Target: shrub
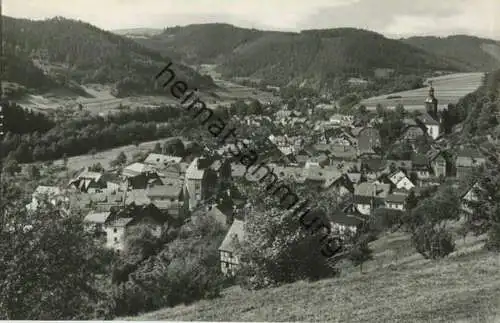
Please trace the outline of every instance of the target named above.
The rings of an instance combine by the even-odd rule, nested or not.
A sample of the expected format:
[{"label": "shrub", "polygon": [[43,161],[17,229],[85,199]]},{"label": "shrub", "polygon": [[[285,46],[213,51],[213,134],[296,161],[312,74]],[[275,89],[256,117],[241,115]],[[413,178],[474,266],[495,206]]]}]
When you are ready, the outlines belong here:
[{"label": "shrub", "polygon": [[450,232],[443,228],[438,228],[427,226],[422,226],[416,230],[413,234],[412,239],[417,251],[421,254],[427,259],[437,259],[445,257],[455,250],[455,244],[452,236]]}]

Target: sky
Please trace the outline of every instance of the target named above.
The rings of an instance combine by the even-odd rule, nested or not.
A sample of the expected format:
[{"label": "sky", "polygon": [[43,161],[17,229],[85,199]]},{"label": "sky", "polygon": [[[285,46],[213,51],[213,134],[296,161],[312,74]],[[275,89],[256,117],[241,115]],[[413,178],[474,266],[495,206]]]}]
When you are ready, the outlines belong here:
[{"label": "sky", "polygon": [[4,15],[21,18],[42,19],[57,16],[82,20],[107,30],[135,28],[160,28],[197,23],[206,23],[223,22],[242,27],[270,30],[300,31],[306,29],[316,29],[346,27],[355,27],[373,30],[393,38],[421,35],[447,36],[453,34],[466,34],[496,39],[500,40],[500,0],[3,0],[2,9]]}]

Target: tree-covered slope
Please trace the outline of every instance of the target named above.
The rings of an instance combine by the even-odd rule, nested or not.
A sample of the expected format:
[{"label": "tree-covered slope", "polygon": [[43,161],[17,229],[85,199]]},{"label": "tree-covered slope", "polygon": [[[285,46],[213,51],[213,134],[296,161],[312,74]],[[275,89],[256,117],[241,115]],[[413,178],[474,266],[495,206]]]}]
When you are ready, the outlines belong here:
[{"label": "tree-covered slope", "polygon": [[500,42],[489,39],[482,38],[464,35],[456,35],[442,38],[438,37],[413,37],[402,40],[406,43],[437,55],[450,58],[467,69],[474,71],[489,71],[500,68]]},{"label": "tree-covered slope", "polygon": [[[47,86],[47,78],[64,85],[72,81],[79,83],[116,83],[119,91],[123,82],[133,83],[133,89],[137,92],[151,92],[154,88],[152,78],[169,60],[153,50],[146,48],[131,40],[100,29],[87,23],[57,17],[52,19],[40,21],[3,17],[3,40],[4,58],[7,68],[4,78],[5,81],[19,82],[23,85],[42,90]],[[176,70],[179,76],[189,81],[192,86],[208,87],[213,85],[211,78],[201,76],[189,68],[177,65]],[[33,65],[46,76],[41,76],[39,72],[33,72],[38,79],[26,81],[29,70]],[[132,93],[120,93],[126,95]]]},{"label": "tree-covered slope", "polygon": [[331,83],[337,78],[353,76],[371,78],[377,69],[391,69],[397,74],[420,74],[434,70],[463,71],[464,67],[447,58],[440,57],[397,40],[388,39],[381,35],[371,31],[349,28],[322,30],[309,30],[298,33],[266,31],[240,28],[225,24],[201,24],[166,29],[164,33],[137,41],[146,46],[167,53],[173,53],[191,64],[210,63],[219,64],[219,69],[224,76],[231,77],[235,76],[256,78],[277,84],[301,83],[305,81],[317,87],[322,87]]}]

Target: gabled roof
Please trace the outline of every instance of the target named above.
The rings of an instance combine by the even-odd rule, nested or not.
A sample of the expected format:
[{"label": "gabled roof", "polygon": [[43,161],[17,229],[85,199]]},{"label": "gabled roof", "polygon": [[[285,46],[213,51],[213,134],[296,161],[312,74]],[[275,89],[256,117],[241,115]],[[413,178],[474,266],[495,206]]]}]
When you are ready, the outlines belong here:
[{"label": "gabled roof", "polygon": [[439,126],[439,122],[437,121],[431,116],[427,113],[424,113],[416,118],[425,125],[434,126]]},{"label": "gabled roof", "polygon": [[119,218],[109,222],[108,225],[108,226],[117,227],[124,227],[128,225],[133,219],[134,218]]},{"label": "gabled roof", "polygon": [[146,196],[149,198],[177,198],[180,194],[182,190],[183,186],[183,184],[179,182],[175,183],[168,183],[165,185],[161,185],[152,187],[147,189],[146,192]]},{"label": "gabled roof", "polygon": [[149,172],[153,170],[151,166],[141,163],[134,163],[124,168],[122,174],[125,176],[129,177],[133,177],[139,175],[143,173]]},{"label": "gabled roof", "polygon": [[103,224],[104,224],[111,214],[111,212],[101,212],[97,213],[93,212],[90,212],[86,217],[85,215],[84,222],[98,223]]},{"label": "gabled roof", "polygon": [[386,202],[394,203],[398,203],[402,204],[405,203],[406,197],[405,195],[401,194],[389,194],[386,198]]},{"label": "gabled roof", "polygon": [[234,252],[233,239],[237,239],[239,242],[243,241],[244,237],[244,226],[245,222],[237,219],[235,219],[232,224],[219,248],[220,251]]},{"label": "gabled roof", "polygon": [[195,179],[199,180],[203,179],[204,173],[205,175],[205,170],[203,169],[200,170],[198,167],[198,162],[199,158],[198,157],[194,159],[189,166],[186,171],[186,178],[189,179]]},{"label": "gabled roof", "polygon": [[414,153],[416,154],[412,154],[412,164],[415,166],[427,166],[428,164],[428,160],[425,154],[418,154]]},{"label": "gabled roof", "polygon": [[355,186],[355,192],[354,194],[358,196],[371,197],[380,197],[385,198],[388,194],[390,190],[390,184],[372,183],[364,182]]}]

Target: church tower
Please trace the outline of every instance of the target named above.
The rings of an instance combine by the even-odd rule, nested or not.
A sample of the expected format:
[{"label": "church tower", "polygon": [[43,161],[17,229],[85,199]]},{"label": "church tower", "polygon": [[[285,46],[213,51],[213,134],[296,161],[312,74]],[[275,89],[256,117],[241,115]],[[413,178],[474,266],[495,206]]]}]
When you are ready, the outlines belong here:
[{"label": "church tower", "polygon": [[438,100],[435,98],[434,93],[434,89],[432,85],[432,81],[429,81],[430,85],[429,89],[428,96],[425,101],[426,110],[429,115],[431,116],[436,120],[438,120]]}]

